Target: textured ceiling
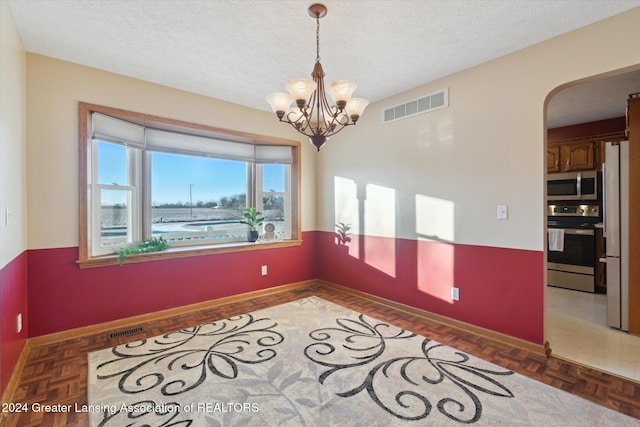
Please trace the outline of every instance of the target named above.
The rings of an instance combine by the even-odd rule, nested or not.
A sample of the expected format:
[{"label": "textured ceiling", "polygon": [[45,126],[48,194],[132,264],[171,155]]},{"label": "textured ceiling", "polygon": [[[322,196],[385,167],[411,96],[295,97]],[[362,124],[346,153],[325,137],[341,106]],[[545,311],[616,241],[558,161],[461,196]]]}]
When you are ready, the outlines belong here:
[{"label": "textured ceiling", "polygon": [[[32,52],[264,110],[270,109],[264,99],[266,94],[283,90],[284,81],[294,77],[309,76],[315,59],[315,21],[306,14],[311,1],[289,0],[8,0],[26,50]],[[347,79],[356,81],[359,86],[355,95],[376,101],[597,21],[640,5],[640,0],[617,1],[609,0],[453,0],[324,0],[329,12],[320,22],[320,52],[327,80]],[[558,123],[550,116],[550,126]]]},{"label": "textured ceiling", "polygon": [[640,69],[613,77],[599,79],[569,87],[557,93],[549,102],[547,109],[548,128],[551,128],[612,118],[624,116],[627,104],[628,94],[640,92]]}]

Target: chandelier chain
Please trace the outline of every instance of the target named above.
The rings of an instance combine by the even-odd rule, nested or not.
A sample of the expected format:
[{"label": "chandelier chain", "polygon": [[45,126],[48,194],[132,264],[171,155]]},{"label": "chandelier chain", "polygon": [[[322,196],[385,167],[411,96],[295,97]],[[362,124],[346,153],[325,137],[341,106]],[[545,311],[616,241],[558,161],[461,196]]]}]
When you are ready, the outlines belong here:
[{"label": "chandelier chain", "polygon": [[320,59],[319,48],[319,42],[320,32],[319,34],[320,28],[320,19],[319,14],[316,14],[317,29],[316,30],[316,62],[320,62],[321,58]]}]

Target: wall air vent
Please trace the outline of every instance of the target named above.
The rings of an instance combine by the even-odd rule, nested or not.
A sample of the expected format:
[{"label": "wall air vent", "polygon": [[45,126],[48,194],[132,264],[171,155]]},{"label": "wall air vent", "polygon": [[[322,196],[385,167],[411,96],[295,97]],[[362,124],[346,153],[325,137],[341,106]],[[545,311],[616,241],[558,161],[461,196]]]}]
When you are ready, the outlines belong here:
[{"label": "wall air vent", "polygon": [[448,107],[448,89],[444,89],[410,101],[388,108],[383,111],[383,123],[387,123],[424,113]]}]

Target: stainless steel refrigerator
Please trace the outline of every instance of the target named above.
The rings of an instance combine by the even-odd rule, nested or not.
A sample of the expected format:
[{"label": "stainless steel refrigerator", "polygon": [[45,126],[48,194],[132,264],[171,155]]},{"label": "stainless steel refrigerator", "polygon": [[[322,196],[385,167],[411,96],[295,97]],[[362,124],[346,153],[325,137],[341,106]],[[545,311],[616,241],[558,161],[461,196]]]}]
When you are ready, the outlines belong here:
[{"label": "stainless steel refrigerator", "polygon": [[606,143],[605,162],[603,166],[603,174],[604,234],[606,241],[606,278],[607,300],[607,322],[610,327],[628,331],[629,327],[629,269],[628,265],[629,259],[629,233],[628,229],[629,213],[629,141],[625,141],[618,143]]}]

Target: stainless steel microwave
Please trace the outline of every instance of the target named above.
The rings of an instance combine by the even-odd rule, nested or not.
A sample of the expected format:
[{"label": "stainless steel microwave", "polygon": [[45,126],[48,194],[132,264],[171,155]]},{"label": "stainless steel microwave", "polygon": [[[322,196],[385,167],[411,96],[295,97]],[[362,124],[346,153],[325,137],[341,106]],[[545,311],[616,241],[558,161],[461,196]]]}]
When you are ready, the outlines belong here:
[{"label": "stainless steel microwave", "polygon": [[547,175],[547,200],[597,200],[597,171],[585,171],[580,172],[556,173]]}]

